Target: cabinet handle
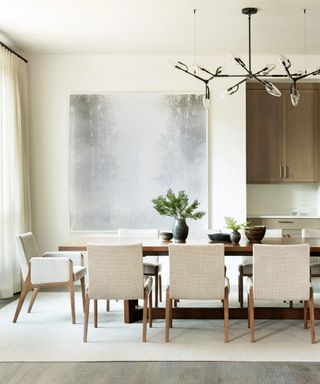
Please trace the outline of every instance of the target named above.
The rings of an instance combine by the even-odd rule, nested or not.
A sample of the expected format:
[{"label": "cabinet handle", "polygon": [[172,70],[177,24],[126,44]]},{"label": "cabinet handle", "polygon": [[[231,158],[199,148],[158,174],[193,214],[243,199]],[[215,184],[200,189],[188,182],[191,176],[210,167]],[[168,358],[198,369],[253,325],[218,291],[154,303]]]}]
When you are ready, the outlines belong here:
[{"label": "cabinet handle", "polygon": [[286,220],[279,220],[278,223],[294,223],[294,221]]},{"label": "cabinet handle", "polygon": [[288,165],[284,166],[284,170],[285,170],[284,174],[284,178],[288,178],[288,166],[286,166]]},{"label": "cabinet handle", "polygon": [[280,178],[283,178],[282,173],[282,165],[280,165]]}]

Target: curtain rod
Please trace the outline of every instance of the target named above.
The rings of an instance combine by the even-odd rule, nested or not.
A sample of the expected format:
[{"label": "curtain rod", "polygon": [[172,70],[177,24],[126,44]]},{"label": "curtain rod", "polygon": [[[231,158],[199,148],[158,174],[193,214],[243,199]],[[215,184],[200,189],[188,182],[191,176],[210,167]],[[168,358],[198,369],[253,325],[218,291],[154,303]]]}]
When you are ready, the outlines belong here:
[{"label": "curtain rod", "polygon": [[26,63],[28,63],[28,61],[23,57],[9,47],[7,45],[0,41],[0,45],[6,49],[10,52],[12,53],[22,60]]}]

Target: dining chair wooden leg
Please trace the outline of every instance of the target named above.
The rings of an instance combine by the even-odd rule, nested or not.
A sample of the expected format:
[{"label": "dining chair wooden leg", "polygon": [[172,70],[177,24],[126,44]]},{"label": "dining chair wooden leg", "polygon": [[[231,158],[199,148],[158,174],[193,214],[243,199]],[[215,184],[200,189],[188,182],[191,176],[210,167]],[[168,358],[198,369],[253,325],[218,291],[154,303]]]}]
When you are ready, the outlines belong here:
[{"label": "dining chair wooden leg", "polygon": [[149,327],[152,328],[152,308],[153,304],[152,295],[152,289],[149,294],[149,306],[148,311],[149,323]]},{"label": "dining chair wooden leg", "polygon": [[83,276],[80,280],[81,290],[82,300],[83,310],[83,314],[85,310],[85,279]]},{"label": "dining chair wooden leg", "polygon": [[109,312],[110,310],[110,300],[106,300],[106,311]]},{"label": "dining chair wooden leg", "polygon": [[158,299],[159,291],[158,293],[159,286],[158,271],[158,267],[155,267],[155,307],[158,307]]},{"label": "dining chair wooden leg", "polygon": [[253,293],[253,289],[251,286],[249,293],[249,297],[250,315],[250,331],[251,341],[252,343],[255,342],[254,327],[254,304]]},{"label": "dining chair wooden leg", "polygon": [[144,291],[144,297],[143,314],[143,342],[146,342],[147,330],[147,325],[148,307],[148,296],[146,288]]},{"label": "dining chair wooden leg", "polygon": [[311,343],[314,344],[316,343],[315,336],[315,326],[314,309],[313,290],[312,286],[310,289],[309,312],[310,310],[310,325],[311,339]]},{"label": "dining chair wooden leg", "polygon": [[162,302],[162,281],[161,274],[158,275],[159,285],[159,302]]},{"label": "dining chair wooden leg", "polygon": [[98,300],[94,299],[94,328],[97,328],[98,326]]},{"label": "dining chair wooden leg", "polygon": [[72,280],[68,285],[70,296],[71,314],[72,324],[74,324],[76,323],[75,306],[75,298],[74,285]]},{"label": "dining chair wooden leg", "polygon": [[241,264],[239,267],[238,284],[238,300],[240,304],[240,308],[243,308],[243,267]]},{"label": "dining chair wooden leg", "polygon": [[86,292],[85,299],[85,306],[84,323],[83,338],[83,342],[87,342],[88,326],[89,317],[90,301],[89,294],[90,293]]},{"label": "dining chair wooden leg", "polygon": [[23,286],[19,299],[15,313],[13,321],[13,323],[16,323],[25,299],[27,294],[31,288],[30,280],[29,277],[27,277],[25,282],[24,282]]},{"label": "dining chair wooden leg", "polygon": [[304,302],[304,329],[307,329],[308,327],[308,322],[307,307],[307,303],[308,303],[306,299]]},{"label": "dining chair wooden leg", "polygon": [[248,327],[250,330],[250,313],[249,298],[249,294],[247,294],[247,301],[248,305],[247,303],[248,313]]},{"label": "dining chair wooden leg", "polygon": [[228,325],[229,321],[229,294],[228,287],[225,287],[224,298],[224,342],[227,343],[228,343],[229,339],[229,329]]},{"label": "dining chair wooden leg", "polygon": [[32,309],[34,302],[40,289],[41,288],[34,288],[32,294],[32,295],[28,308],[27,313],[30,313]]},{"label": "dining chair wooden leg", "polygon": [[173,314],[172,316],[173,310],[173,301],[171,298],[169,301],[169,327],[172,328],[173,326]]},{"label": "dining chair wooden leg", "polygon": [[169,335],[170,317],[170,298],[169,293],[170,295],[169,287],[167,287],[166,292],[166,299],[165,316],[165,342],[169,342]]}]

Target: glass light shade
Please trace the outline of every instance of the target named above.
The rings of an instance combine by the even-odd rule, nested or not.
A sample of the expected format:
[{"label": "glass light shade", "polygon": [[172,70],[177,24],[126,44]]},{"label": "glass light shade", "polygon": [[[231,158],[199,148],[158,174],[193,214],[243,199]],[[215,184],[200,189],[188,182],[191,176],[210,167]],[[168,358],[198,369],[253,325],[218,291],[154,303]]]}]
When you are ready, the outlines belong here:
[{"label": "glass light shade", "polygon": [[178,64],[177,62],[169,60],[167,60],[166,63],[169,67],[175,69]]},{"label": "glass light shade", "polygon": [[205,96],[207,95],[204,95],[202,101],[205,108],[206,109],[208,109],[210,105],[210,99]]},{"label": "glass light shade", "polygon": [[216,73],[214,74],[218,75],[224,72],[225,68],[224,70],[224,67],[220,66],[216,69]]},{"label": "glass light shade", "polygon": [[282,54],[279,58],[280,61],[285,67],[290,68],[291,64],[290,60],[288,59],[283,55]]},{"label": "glass light shade", "polygon": [[262,75],[266,75],[270,73],[272,70],[276,68],[276,64],[267,64],[264,69],[263,69],[261,73]]},{"label": "glass light shade", "polygon": [[231,87],[223,91],[220,95],[220,97],[225,98],[232,95],[232,94],[236,93],[239,89],[239,85],[238,84],[236,85]]},{"label": "glass light shade", "polygon": [[300,92],[297,89],[295,84],[292,84],[291,87],[290,96],[292,105],[295,106],[297,106],[299,101],[300,96]]},{"label": "glass light shade", "polygon": [[317,68],[312,72],[314,76],[319,75],[320,75],[320,67]]},{"label": "glass light shade", "polygon": [[193,66],[193,70],[194,74],[198,73],[202,71],[202,69],[198,64],[194,63]]},{"label": "glass light shade", "polygon": [[268,81],[264,81],[265,88],[267,92],[271,95],[276,97],[280,97],[281,96],[281,92],[280,91],[275,85]]},{"label": "glass light shade", "polygon": [[300,76],[304,74],[304,71],[302,70],[298,70],[294,71],[293,75],[295,75]]}]

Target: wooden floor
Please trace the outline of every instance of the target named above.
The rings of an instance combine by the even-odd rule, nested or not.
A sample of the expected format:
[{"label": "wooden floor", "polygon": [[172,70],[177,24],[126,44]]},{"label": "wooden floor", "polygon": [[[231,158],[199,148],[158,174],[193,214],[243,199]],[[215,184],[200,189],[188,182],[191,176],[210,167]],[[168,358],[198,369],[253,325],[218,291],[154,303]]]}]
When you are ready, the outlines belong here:
[{"label": "wooden floor", "polygon": [[315,384],[320,383],[320,364],[314,363],[305,364],[297,363],[255,363],[199,362],[195,363],[185,362],[141,362],[137,363],[123,362],[115,363],[0,363],[0,382],[4,384],[82,384],[87,383],[102,384],[129,384],[133,383],[138,384],[150,383],[173,384],[181,383],[188,384],[194,383],[201,384],[209,383],[238,384],[275,384],[279,383],[302,384]]},{"label": "wooden floor", "polygon": [[[175,384],[180,383],[191,384],[221,384],[287,384],[320,384],[320,363],[280,363],[222,362],[118,362],[74,363],[0,363],[0,384],[83,384],[87,383],[98,384],[141,384],[148,383]],[[0,300],[0,308],[16,299],[18,295],[13,298]]]}]

